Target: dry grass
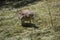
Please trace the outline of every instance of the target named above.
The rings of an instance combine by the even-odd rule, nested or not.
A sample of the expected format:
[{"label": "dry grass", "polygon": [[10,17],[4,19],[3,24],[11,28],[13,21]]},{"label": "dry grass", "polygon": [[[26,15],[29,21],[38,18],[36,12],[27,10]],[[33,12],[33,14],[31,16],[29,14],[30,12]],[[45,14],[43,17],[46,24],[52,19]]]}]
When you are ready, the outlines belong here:
[{"label": "dry grass", "polygon": [[[49,1],[49,0],[48,1],[40,1],[40,2],[35,2],[36,4],[29,4],[26,6],[22,8],[17,8],[17,9],[14,8],[14,9],[12,9],[11,10],[9,8],[4,8],[2,10],[0,10],[0,36],[1,36],[0,40],[3,40],[4,39],[4,40],[13,40],[13,39],[16,39],[16,40],[25,40],[23,38],[25,38],[25,39],[30,39],[30,40],[53,40],[54,37],[56,36],[57,37],[56,35],[58,34],[59,36],[60,34],[58,34],[58,32],[57,33],[53,32],[53,30],[47,29],[48,28],[56,26],[57,27],[57,26],[60,26],[60,15],[59,15],[60,14],[60,5],[57,6],[57,4],[60,4],[58,2],[60,2],[59,0],[52,0],[52,1]],[[25,28],[21,26],[20,20],[18,19],[18,14],[17,14],[19,10],[24,9],[26,8],[27,9],[34,11],[36,15],[36,17],[35,17],[35,24],[40,28],[36,29],[35,28]],[[22,38],[22,39],[18,39],[18,38]],[[56,38],[56,40],[58,39],[59,40],[58,38]],[[49,31],[51,32],[49,33]],[[48,35],[48,37],[46,35]],[[12,38],[10,39],[10,37]],[[56,29],[59,30],[59,29]],[[19,36],[22,36],[22,37]],[[49,13],[49,12],[51,12]],[[25,34],[23,35],[23,34]],[[26,35],[28,35],[26,36]],[[10,36],[8,37],[8,36]],[[22,38],[22,37],[24,37]],[[56,5],[55,5],[56,4]],[[53,25],[52,24],[53,24]],[[45,30],[46,29],[46,30]],[[55,30],[55,29],[54,29]],[[48,30],[48,31],[47,31]],[[37,35],[38,35],[38,36]],[[16,38],[17,38],[17,39]],[[32,38],[32,39],[31,38]]]}]

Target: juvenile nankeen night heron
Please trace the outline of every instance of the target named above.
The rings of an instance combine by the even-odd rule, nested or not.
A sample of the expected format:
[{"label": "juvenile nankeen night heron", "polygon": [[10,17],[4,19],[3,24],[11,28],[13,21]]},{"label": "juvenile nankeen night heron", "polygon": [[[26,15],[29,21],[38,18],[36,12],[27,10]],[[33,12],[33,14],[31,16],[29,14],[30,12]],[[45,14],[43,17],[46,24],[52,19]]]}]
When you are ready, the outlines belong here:
[{"label": "juvenile nankeen night heron", "polygon": [[34,21],[35,13],[33,11],[26,9],[22,9],[24,10],[20,10],[19,13],[19,19],[20,19],[22,23],[26,22],[30,23]]}]

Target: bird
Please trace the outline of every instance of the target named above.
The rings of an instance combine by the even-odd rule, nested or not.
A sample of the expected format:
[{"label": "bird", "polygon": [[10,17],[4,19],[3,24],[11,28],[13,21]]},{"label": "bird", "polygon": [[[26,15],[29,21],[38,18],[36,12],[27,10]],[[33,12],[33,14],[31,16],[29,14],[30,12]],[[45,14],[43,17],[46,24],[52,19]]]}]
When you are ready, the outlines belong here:
[{"label": "bird", "polygon": [[32,23],[34,20],[35,14],[32,10],[24,9],[22,11],[21,9],[18,13],[19,16],[18,17],[21,21],[21,23],[26,23],[24,22]]}]

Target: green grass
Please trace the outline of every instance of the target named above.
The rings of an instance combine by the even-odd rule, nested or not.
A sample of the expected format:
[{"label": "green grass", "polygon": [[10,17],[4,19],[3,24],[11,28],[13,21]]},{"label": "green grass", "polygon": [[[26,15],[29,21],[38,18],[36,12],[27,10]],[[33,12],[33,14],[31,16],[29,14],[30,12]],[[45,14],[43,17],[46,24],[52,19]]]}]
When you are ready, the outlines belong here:
[{"label": "green grass", "polygon": [[[3,10],[0,10],[0,27],[2,30],[6,30],[4,32],[7,31],[8,32],[7,35],[4,36],[4,37],[8,35],[10,35],[9,33],[11,33],[11,35],[18,35],[18,34],[23,33],[25,32],[28,31],[28,30],[31,31],[31,29],[30,28],[25,28],[21,26],[21,23],[20,20],[18,19],[18,11],[22,9],[25,9],[25,8],[34,11],[36,15],[36,17],[35,17],[35,24],[40,28],[37,29],[42,30],[45,28],[53,27],[53,26],[60,26],[60,15],[59,14],[60,14],[60,6],[58,7],[58,6],[54,6],[55,5],[54,2],[57,2],[58,3],[59,0],[54,1],[54,0],[50,1],[48,0],[48,1],[39,1],[39,2],[35,2],[35,4],[34,3],[33,4],[29,4],[28,5],[21,8],[11,9],[10,11],[9,8],[7,8],[5,9],[4,7]],[[32,28],[32,31],[34,30],[34,28]],[[50,14],[49,14],[49,11],[50,11]],[[52,20],[52,23],[51,23],[51,20]],[[53,23],[53,26],[52,26],[52,23]],[[49,4],[49,3],[51,3]],[[48,8],[50,8],[48,9]],[[51,16],[53,16],[51,17]],[[24,30],[26,30],[24,31]],[[51,15],[50,14],[51,14]],[[7,37],[8,38],[8,37]],[[37,40],[37,39],[36,40]],[[38,40],[39,40],[39,39]]]},{"label": "green grass", "polygon": [[[40,1],[40,2],[35,2],[36,3],[31,5],[31,4],[28,4],[28,5],[22,8],[18,8],[18,9],[12,9],[10,10],[7,8],[3,10],[0,10],[0,19],[1,20],[0,23],[1,23],[1,26],[7,26],[8,25],[8,26],[11,26],[12,25],[14,27],[15,25],[16,27],[19,26],[20,23],[20,20],[18,19],[18,14],[17,14],[19,10],[21,10],[21,9],[25,9],[25,8],[34,11],[36,15],[36,18],[35,19],[36,19],[35,21],[36,21],[36,24],[38,24],[39,25],[39,27],[42,27],[43,28],[43,27],[47,27],[51,25],[51,18],[50,18],[49,9],[50,9],[51,15],[54,15],[52,13],[58,13],[56,12],[57,9],[59,11],[59,9],[55,7],[52,6],[52,5],[55,5],[53,4],[51,5],[52,2],[55,2],[53,1],[49,4],[50,1],[48,0],[48,1],[42,1],[42,2]],[[48,8],[50,8],[48,9]],[[52,17],[53,18],[53,17]]]}]

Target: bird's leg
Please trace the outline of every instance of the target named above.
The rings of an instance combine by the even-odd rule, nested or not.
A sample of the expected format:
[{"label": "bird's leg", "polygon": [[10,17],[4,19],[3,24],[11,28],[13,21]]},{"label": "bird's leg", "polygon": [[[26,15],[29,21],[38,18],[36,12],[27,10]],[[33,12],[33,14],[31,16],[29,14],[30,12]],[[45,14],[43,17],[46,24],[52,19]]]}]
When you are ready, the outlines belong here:
[{"label": "bird's leg", "polygon": [[21,21],[22,24],[25,22],[23,18]]},{"label": "bird's leg", "polygon": [[32,20],[30,18],[30,24]]}]

